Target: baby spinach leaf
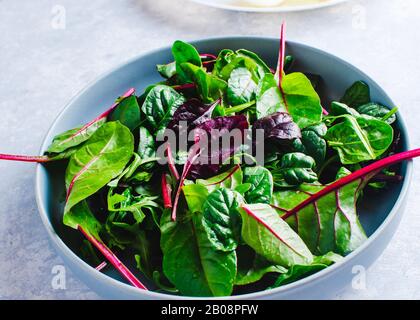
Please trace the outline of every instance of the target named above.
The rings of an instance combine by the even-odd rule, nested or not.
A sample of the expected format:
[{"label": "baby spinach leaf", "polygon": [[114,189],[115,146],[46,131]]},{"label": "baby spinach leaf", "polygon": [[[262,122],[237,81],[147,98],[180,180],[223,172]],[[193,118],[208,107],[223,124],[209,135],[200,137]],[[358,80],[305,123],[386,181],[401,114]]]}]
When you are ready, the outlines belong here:
[{"label": "baby spinach leaf", "polygon": [[192,79],[189,74],[184,71],[184,68],[180,67],[185,63],[189,63],[200,68],[202,67],[202,61],[200,56],[196,48],[189,44],[178,40],[179,41],[175,41],[172,47],[172,52],[175,60],[176,66],[176,71],[178,80],[181,84],[191,82]]},{"label": "baby spinach leaf", "polygon": [[176,75],[176,62],[172,62],[170,63],[157,65],[157,70],[161,76],[167,79],[169,79]]},{"label": "baby spinach leaf", "polygon": [[209,241],[204,231],[202,223],[202,214],[198,213],[194,214],[190,217],[186,217],[182,222],[179,218],[177,222],[171,220],[170,214],[167,213],[162,216],[161,229],[162,233],[161,238],[161,246],[163,253],[163,271],[166,276],[180,291],[183,295],[208,297],[211,296],[227,296],[232,293],[234,281],[236,277],[236,255],[235,251],[229,252],[215,251],[213,246]]},{"label": "baby spinach leaf", "polygon": [[324,123],[320,123],[320,124],[306,128],[302,132],[302,138],[293,140],[293,150],[306,154],[310,156],[316,161],[318,169],[324,161],[326,156],[327,144],[324,138],[327,131],[327,127]]},{"label": "baby spinach leaf", "polygon": [[[139,130],[139,142],[137,150],[138,155],[140,155],[141,161],[143,163],[144,163],[151,159],[155,159],[156,157],[156,151],[155,140],[153,136],[148,130],[148,129],[144,127],[140,127]],[[149,169],[153,166],[153,162],[149,162],[145,167],[145,168]]]},{"label": "baby spinach leaf", "polygon": [[260,166],[254,167],[246,167],[244,171],[244,183],[250,183],[250,188],[245,194],[245,198],[248,203],[270,203],[273,192],[273,180],[271,172],[267,169]]},{"label": "baby spinach leaf", "polygon": [[221,51],[220,52],[215,62],[212,73],[214,74],[212,75],[218,76],[223,68],[232,61],[232,60],[235,56],[235,52],[229,49],[225,49]]},{"label": "baby spinach leaf", "polygon": [[298,185],[304,183],[309,183],[314,182],[318,180],[317,174],[313,171],[316,165],[314,159],[304,154],[300,153],[290,153],[283,155],[279,172],[286,182],[290,185]]},{"label": "baby spinach leaf", "polygon": [[255,62],[257,66],[258,74],[259,78],[261,79],[266,74],[271,72],[270,68],[267,65],[257,54],[248,50],[244,49],[240,49],[236,51],[236,54],[240,57],[244,57],[249,58]]},{"label": "baby spinach leaf", "polygon": [[202,68],[190,63],[185,63],[181,64],[181,69],[183,69],[185,74],[188,74],[189,78],[196,84],[198,92],[200,96],[204,103],[209,103],[213,102],[222,97],[227,87],[227,83],[221,79],[213,75],[208,73]]},{"label": "baby spinach leaf", "polygon": [[360,105],[361,106],[370,102],[370,91],[369,87],[365,82],[361,81],[356,81],[351,87],[347,89],[344,95],[341,99],[340,102],[341,102],[352,108],[353,108],[357,109]]},{"label": "baby spinach leaf", "polygon": [[318,257],[314,257],[312,264],[308,265],[296,265],[292,266],[289,270],[278,277],[274,285],[272,286],[273,288],[288,284],[309,276],[317,272],[322,270],[335,263],[342,259],[342,257],[334,253],[330,252],[324,256]]},{"label": "baby spinach leaf", "polygon": [[394,110],[396,113],[397,109],[390,110],[386,107],[380,104],[376,103],[369,103],[358,107],[357,109],[360,114],[364,114],[384,121],[388,123],[389,124],[393,124],[396,120],[396,114],[394,113],[389,113]]},{"label": "baby spinach leaf", "polygon": [[229,102],[232,106],[235,106],[247,103],[254,99],[256,88],[257,90],[257,85],[252,78],[252,73],[245,68],[241,67],[233,70],[228,81],[227,93],[227,97]]},{"label": "baby spinach leaf", "polygon": [[253,204],[249,205],[244,205],[239,209],[242,217],[242,236],[245,242],[259,254],[268,260],[283,267],[290,267],[296,264],[311,264],[313,260],[312,254],[299,236],[278,214],[270,205],[264,204]]},{"label": "baby spinach leaf", "polygon": [[100,223],[95,217],[91,211],[86,201],[83,200],[76,204],[72,207],[71,210],[66,213],[63,218],[64,224],[72,228],[77,229],[80,227],[87,233],[91,236],[100,241],[101,241],[100,234],[102,227]]},{"label": "baby spinach leaf", "polygon": [[210,242],[213,246],[215,250],[219,250],[225,252],[229,252],[236,249],[240,235],[239,231],[235,234],[235,228],[240,228],[240,217],[237,211],[239,205],[238,196],[235,192],[224,188],[220,188],[210,193],[203,205],[203,228]]},{"label": "baby spinach leaf", "polygon": [[133,154],[134,142],[133,136],[128,128],[118,122],[108,122],[99,128],[85,144],[75,153],[71,157],[66,172],[65,179],[67,191],[64,219],[66,223],[66,215],[74,205],[85,199],[98,191],[111,180],[119,175],[124,169]]},{"label": "baby spinach leaf", "polygon": [[262,79],[259,83],[258,88],[256,92],[256,110],[258,118],[262,118],[270,115],[277,112],[286,112],[286,107],[282,98],[280,90],[275,79],[274,75],[270,73],[266,73]]},{"label": "baby spinach leaf", "polygon": [[360,116],[360,114],[354,109],[346,105],[346,104],[334,101],[331,103],[330,114],[330,115],[335,116],[339,116],[347,114],[356,117]]},{"label": "baby spinach leaf", "polygon": [[136,95],[132,95],[120,101],[119,105],[113,110],[109,117],[109,121],[119,121],[126,126],[132,131],[136,128],[141,124],[141,120],[140,109],[137,99]]},{"label": "baby spinach leaf", "polygon": [[146,117],[148,121],[153,127],[157,131],[162,129],[166,127],[171,120],[174,113],[177,108],[185,102],[185,100],[183,96],[170,87],[165,85],[157,85],[151,89],[145,98],[145,100],[142,106],[142,110]]},{"label": "baby spinach leaf", "polygon": [[[332,251],[344,255],[348,254],[360,246],[367,238],[358,218],[356,210],[356,205],[357,199],[366,182],[363,180],[358,180],[343,187],[335,192],[328,194],[299,211],[298,213],[286,219],[286,220],[302,238],[313,254],[321,255]],[[273,193],[273,204],[280,212],[287,213],[287,211],[295,207],[325,187],[326,186],[320,185],[301,184],[297,190],[286,190]]]},{"label": "baby spinach leaf", "polygon": [[355,164],[363,161],[374,160],[383,154],[390,146],[393,140],[393,128],[388,124],[382,121],[366,115],[360,116],[356,118],[350,115],[345,115],[335,118],[343,121],[336,124],[329,128],[325,137],[328,142],[329,146],[337,150],[342,164]]},{"label": "baby spinach leaf", "polygon": [[294,121],[300,128],[304,128],[316,124],[320,122],[322,118],[322,109],[320,99],[317,93],[313,87],[309,79],[303,73],[292,73],[284,76],[282,82],[282,88],[284,92],[287,109]]}]

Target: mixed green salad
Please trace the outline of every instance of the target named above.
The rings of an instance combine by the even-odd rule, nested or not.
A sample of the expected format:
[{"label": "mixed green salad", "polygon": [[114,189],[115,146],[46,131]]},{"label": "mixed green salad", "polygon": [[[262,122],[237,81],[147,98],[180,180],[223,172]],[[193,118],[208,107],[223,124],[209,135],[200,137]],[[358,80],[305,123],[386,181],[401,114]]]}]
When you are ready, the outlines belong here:
[{"label": "mixed green salad", "polygon": [[[119,98],[113,106],[91,122],[56,136],[45,155],[37,157],[9,156],[9,160],[34,161],[39,162],[68,161],[65,176],[66,195],[63,216],[64,224],[82,232],[86,238],[81,249],[84,259],[98,269],[112,265],[133,285],[143,289],[188,296],[227,296],[279,287],[317,272],[337,262],[360,246],[367,238],[357,214],[356,203],[366,187],[377,190],[402,179],[391,165],[414,156],[405,154],[393,155],[398,148],[399,134],[395,127],[396,111],[371,100],[369,86],[358,80],[339,99],[323,109],[318,91],[321,86],[329,86],[317,75],[292,71],[294,58],[285,54],[285,46],[282,40],[277,69],[273,70],[255,53],[245,50],[223,50],[216,56],[200,53],[190,44],[177,40],[172,47],[174,62],[156,66],[163,80],[151,85],[137,97],[133,88]],[[234,130],[245,135],[258,129],[263,130],[263,141],[253,141],[250,148],[234,147],[211,148],[211,153],[220,163],[198,161],[199,141],[188,142],[187,153],[156,137],[171,129],[176,135],[193,132],[198,129],[214,141]],[[263,164],[257,162],[256,143],[265,143]],[[124,262],[136,263],[138,271],[130,270],[116,257],[125,257]],[[158,150],[163,147],[165,151],[160,156]]]}]

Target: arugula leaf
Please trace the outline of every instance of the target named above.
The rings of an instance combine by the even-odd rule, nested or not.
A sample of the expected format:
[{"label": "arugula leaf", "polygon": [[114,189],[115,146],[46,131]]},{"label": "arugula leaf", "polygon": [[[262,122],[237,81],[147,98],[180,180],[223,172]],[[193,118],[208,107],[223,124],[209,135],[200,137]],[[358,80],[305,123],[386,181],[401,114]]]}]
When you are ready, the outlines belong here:
[{"label": "arugula leaf", "polygon": [[374,160],[386,152],[392,143],[393,139],[393,128],[385,122],[369,116],[363,115],[356,118],[350,115],[343,115],[335,118],[342,121],[329,128],[325,137],[330,147],[337,150],[342,164],[355,164],[363,161]]},{"label": "arugula leaf", "polygon": [[111,188],[108,193],[108,197],[107,201],[108,205],[108,212],[131,212],[134,218],[137,223],[141,223],[144,219],[146,217],[145,210],[149,210],[151,212],[155,212],[156,208],[160,208],[160,207],[155,200],[159,197],[141,196],[134,196],[129,188],[125,189],[122,194],[114,193],[112,192],[115,191]]},{"label": "arugula leaf", "polygon": [[244,171],[244,183],[250,183],[250,188],[245,194],[245,198],[248,203],[270,203],[273,192],[273,178],[271,172],[267,169],[260,166],[254,167],[246,167]]},{"label": "arugula leaf", "polygon": [[99,128],[85,144],[75,153],[71,157],[66,172],[65,179],[67,190],[66,203],[64,211],[64,224],[70,223],[68,213],[73,206],[98,191],[110,181],[121,173],[132,156],[134,147],[134,139],[129,129],[118,122],[108,122]]},{"label": "arugula leaf", "polygon": [[290,267],[296,264],[311,264],[313,259],[312,254],[298,235],[293,230],[278,214],[270,205],[264,204],[254,204],[252,205],[244,205],[239,209],[242,217],[242,234],[243,240],[261,256],[274,263],[284,267]]},{"label": "arugula leaf", "polygon": [[176,222],[172,221],[170,215],[167,211],[162,217],[161,228],[162,233],[161,238],[161,246],[163,253],[163,270],[165,275],[179,290],[183,295],[192,296],[227,296],[232,293],[234,281],[236,277],[236,251],[228,252],[217,251],[209,241],[204,231],[202,223],[202,214],[197,213]]},{"label": "arugula leaf", "polygon": [[256,88],[257,90],[257,85],[252,78],[252,73],[245,68],[241,67],[233,70],[228,81],[227,93],[227,97],[229,102],[232,106],[235,106],[247,103],[254,99]]},{"label": "arugula leaf", "polygon": [[165,85],[157,85],[151,89],[145,98],[145,100],[141,108],[146,117],[148,121],[153,127],[157,131],[158,131],[166,127],[171,120],[174,113],[177,108],[185,102],[185,98],[180,94],[176,91],[170,87]]},{"label": "arugula leaf", "polygon": [[313,87],[309,79],[302,73],[296,73],[298,72],[284,75],[282,82],[282,88],[284,92],[287,109],[294,121],[300,128],[304,128],[316,124],[320,122],[322,118],[322,108],[319,96]]},{"label": "arugula leaf", "polygon": [[176,71],[178,80],[181,84],[191,82],[192,79],[189,74],[185,72],[182,66],[185,62],[201,68],[202,66],[202,61],[200,56],[197,50],[191,45],[187,43],[177,40],[179,41],[175,41],[172,47],[172,52],[175,60],[176,66]]},{"label": "arugula leaf", "polygon": [[256,110],[258,118],[262,118],[277,112],[287,112],[286,107],[282,98],[280,90],[277,85],[274,75],[270,73],[266,73],[265,75],[259,83],[258,88],[256,92]]},{"label": "arugula leaf", "polygon": [[119,105],[113,110],[109,117],[109,121],[119,121],[126,126],[132,131],[136,128],[141,124],[141,119],[140,108],[137,99],[136,95],[132,95],[120,101]]},{"label": "arugula leaf", "polygon": [[341,102],[352,108],[353,108],[357,109],[358,107],[368,103],[371,102],[370,97],[370,91],[369,87],[365,82],[361,81],[356,81],[351,87],[347,89],[344,95],[341,99],[340,102]]}]

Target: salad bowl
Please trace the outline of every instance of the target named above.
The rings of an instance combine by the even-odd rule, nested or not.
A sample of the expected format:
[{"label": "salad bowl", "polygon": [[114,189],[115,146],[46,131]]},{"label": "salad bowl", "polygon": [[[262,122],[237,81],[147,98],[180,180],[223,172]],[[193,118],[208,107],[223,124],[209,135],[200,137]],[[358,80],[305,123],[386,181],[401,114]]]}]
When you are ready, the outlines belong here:
[{"label": "salad bowl", "polygon": [[280,12],[289,12],[311,10],[323,8],[335,5],[349,0],[192,0],[193,1],[205,5],[217,8],[234,11],[257,12],[261,13]]},{"label": "salad bowl", "polygon": [[[226,299],[319,299],[332,297],[340,290],[350,283],[356,272],[362,268],[367,269],[379,256],[391,240],[403,214],[412,173],[412,161],[401,164],[400,171],[403,181],[378,192],[368,192],[358,206],[361,223],[369,238],[360,247],[332,266],[296,282],[276,288],[243,295],[232,296]],[[117,272],[109,268],[104,271],[97,271],[81,259],[79,249],[83,239],[79,232],[72,230],[62,224],[63,200],[66,192],[62,183],[64,170],[59,162],[46,166],[38,165],[36,173],[36,194],[40,215],[52,244],[67,265],[78,278],[103,297],[113,299],[184,299],[188,297],[141,290],[130,285],[119,276]],[[157,64],[166,63],[172,60],[170,46],[142,55],[115,69],[91,84],[74,98],[59,115],[48,132],[41,147],[41,155],[46,151],[54,136],[59,133],[88,121],[100,113],[122,92],[133,86],[140,93],[150,84],[160,80],[155,68]],[[292,69],[307,73],[320,75],[325,86],[319,93],[324,106],[333,100],[338,100],[344,91],[355,81],[362,80],[370,86],[372,100],[388,106],[395,106],[392,101],[376,82],[352,65],[326,52],[296,42],[287,42],[287,54],[293,55],[296,61]],[[206,39],[190,42],[201,52],[217,54],[222,49],[229,48],[234,50],[244,48],[253,51],[272,66],[276,65],[278,49],[278,39],[263,37],[232,36],[228,37]],[[409,149],[408,137],[402,116],[399,112],[396,127],[401,136],[400,152]],[[135,269],[134,265],[127,264],[130,269]]]}]

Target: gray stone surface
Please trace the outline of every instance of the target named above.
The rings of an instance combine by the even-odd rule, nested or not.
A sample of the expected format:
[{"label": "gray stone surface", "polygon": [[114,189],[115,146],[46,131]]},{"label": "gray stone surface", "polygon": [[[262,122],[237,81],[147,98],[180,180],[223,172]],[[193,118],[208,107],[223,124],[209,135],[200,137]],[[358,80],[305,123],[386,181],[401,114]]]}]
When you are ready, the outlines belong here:
[{"label": "gray stone surface", "polygon": [[[55,117],[72,96],[105,71],[139,54],[155,48],[168,45],[177,38],[188,40],[203,37],[232,34],[277,36],[281,19],[288,21],[288,38],[315,46],[340,56],[359,67],[377,80],[398,104],[406,118],[413,146],[420,146],[419,77],[420,64],[419,53],[420,5],[419,0],[376,0],[354,1],[326,9],[307,12],[283,14],[258,14],[229,12],[205,7],[185,0],[86,0],[0,0],[0,39],[2,49],[0,53],[0,106],[2,121],[0,128],[0,151],[4,153],[37,154],[42,139]],[[63,263],[50,246],[36,208],[34,192],[34,165],[0,161],[0,299],[91,299],[99,298],[67,270],[67,290],[54,290],[51,285],[53,266]],[[395,237],[382,256],[368,272],[366,289],[360,290],[349,288],[336,295],[337,299],[420,298],[420,254],[418,201],[420,194],[419,173],[416,169],[407,212]],[[66,29],[53,29],[55,15],[51,12],[56,4],[66,9]]]}]

